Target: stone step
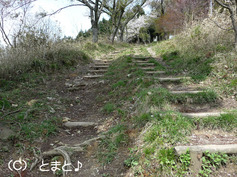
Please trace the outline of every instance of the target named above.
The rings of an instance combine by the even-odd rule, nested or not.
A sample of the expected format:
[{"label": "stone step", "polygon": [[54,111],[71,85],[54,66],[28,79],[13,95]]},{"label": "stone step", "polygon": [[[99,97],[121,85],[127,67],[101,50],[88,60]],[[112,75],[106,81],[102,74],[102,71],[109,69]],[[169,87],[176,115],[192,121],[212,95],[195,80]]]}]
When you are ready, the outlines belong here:
[{"label": "stone step", "polygon": [[95,79],[103,77],[103,75],[88,75],[83,77],[85,79]]},{"label": "stone step", "polygon": [[207,151],[211,153],[216,153],[220,152],[221,153],[232,154],[236,154],[237,152],[237,144],[231,144],[227,145],[205,145],[189,146],[177,146],[174,148],[176,153],[179,155],[184,154],[185,154],[188,149],[191,153],[192,152],[202,153]]},{"label": "stone step", "polygon": [[158,77],[160,78],[155,78],[157,79],[161,82],[177,82],[181,81],[185,79],[190,79],[190,77]]},{"label": "stone step", "polygon": [[182,91],[169,91],[173,94],[196,94],[204,92],[205,91],[198,91],[192,90],[194,91],[189,90],[186,90]]},{"label": "stone step", "polygon": [[142,66],[155,66],[155,64],[154,63],[150,63],[144,62],[146,63],[137,63],[137,65]]},{"label": "stone step", "polygon": [[165,74],[167,72],[163,71],[145,71],[146,74],[151,74],[149,75],[158,74]]},{"label": "stone step", "polygon": [[221,114],[225,114],[227,112],[202,112],[200,113],[182,113],[183,116],[185,116],[193,118],[202,118],[212,116],[216,116],[217,117],[221,115]]},{"label": "stone step", "polygon": [[106,73],[108,71],[106,70],[89,70],[90,73]]},{"label": "stone step", "polygon": [[63,125],[68,128],[84,128],[93,126],[97,126],[98,124],[94,122],[69,122],[71,121],[64,123]]}]

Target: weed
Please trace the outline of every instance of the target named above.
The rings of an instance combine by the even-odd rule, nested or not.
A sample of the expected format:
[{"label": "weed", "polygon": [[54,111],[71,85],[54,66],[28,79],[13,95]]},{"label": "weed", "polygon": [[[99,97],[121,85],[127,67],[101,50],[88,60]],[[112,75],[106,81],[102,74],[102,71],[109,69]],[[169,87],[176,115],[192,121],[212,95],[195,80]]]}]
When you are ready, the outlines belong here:
[{"label": "weed", "polygon": [[121,80],[119,81],[113,85],[112,86],[113,89],[116,89],[118,87],[125,87],[127,83],[126,79],[125,81]]},{"label": "weed", "polygon": [[188,149],[185,154],[181,154],[179,158],[179,160],[181,163],[181,169],[182,167],[181,173],[183,173],[187,171],[188,171],[189,167],[190,167],[191,161],[190,151]]},{"label": "weed", "polygon": [[102,111],[108,114],[112,113],[115,109],[117,107],[115,105],[111,103],[107,103],[103,108],[102,110],[104,110]]},{"label": "weed", "polygon": [[106,136],[105,138],[101,139],[101,141],[99,145],[99,150],[97,155],[100,162],[104,163],[102,164],[107,164],[111,162],[117,154],[117,152],[118,148],[122,145],[126,145],[128,141],[128,136],[125,132],[127,128],[126,126],[120,124],[113,127],[105,134]]},{"label": "weed", "polygon": [[31,140],[39,137],[39,136],[43,137],[48,136],[52,134],[55,134],[57,130],[56,124],[57,120],[55,117],[54,119],[50,120],[44,120],[40,125],[37,123],[26,123],[22,125],[21,131],[20,131],[24,138],[29,139]]},{"label": "weed", "polygon": [[139,116],[135,116],[134,119],[135,123],[139,126],[144,126],[148,121],[152,120],[152,115],[149,113],[145,113]]},{"label": "weed", "polygon": [[155,142],[157,145],[161,145],[165,143],[174,144],[177,142],[185,141],[185,136],[189,134],[193,125],[192,121],[189,119],[177,114],[168,113],[164,115],[154,115],[154,124],[146,134],[145,133],[144,140],[147,142],[151,143]]},{"label": "weed", "polygon": [[196,122],[199,126],[203,128],[218,129],[222,129],[226,131],[230,131],[235,130],[237,126],[236,113],[232,112],[234,113],[222,114],[221,116],[217,117],[209,117],[201,119],[197,119]]},{"label": "weed", "polygon": [[161,149],[159,152],[158,156],[159,162],[161,169],[162,170],[169,168],[170,170],[174,169],[175,171],[177,167],[176,165],[175,158],[175,154],[173,149]]},{"label": "weed", "polygon": [[228,156],[225,154],[209,153],[208,151],[206,152],[205,152],[202,158],[202,168],[199,173],[201,177],[202,176],[206,177],[209,176],[212,171],[213,167],[216,170],[218,168],[222,165],[226,164],[227,162]]}]

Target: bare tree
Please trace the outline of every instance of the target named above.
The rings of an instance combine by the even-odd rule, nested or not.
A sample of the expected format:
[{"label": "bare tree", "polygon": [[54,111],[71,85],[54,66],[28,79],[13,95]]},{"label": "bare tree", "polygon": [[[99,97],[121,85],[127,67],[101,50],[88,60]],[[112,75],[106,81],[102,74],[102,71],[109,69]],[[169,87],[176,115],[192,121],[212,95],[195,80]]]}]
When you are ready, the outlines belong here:
[{"label": "bare tree", "polygon": [[227,0],[229,1],[225,0],[226,1],[220,0],[215,0],[216,3],[222,7],[222,8],[227,9],[230,14],[230,18],[232,23],[233,29],[235,33],[235,46],[237,49],[237,0]]},{"label": "bare tree", "polygon": [[[0,32],[2,36],[3,42],[4,40],[5,44],[11,47],[16,47],[17,43],[17,40],[26,26],[27,24],[27,15],[32,4],[32,3],[37,0],[20,0],[22,1],[16,0],[0,0]],[[12,26],[10,28],[9,24],[10,25]]]},{"label": "bare tree", "polygon": [[99,20],[101,15],[103,11],[104,6],[106,2],[106,0],[76,0],[82,3],[87,7],[89,8],[90,12],[90,16],[92,28],[93,38],[93,42],[98,42],[98,30],[99,32],[98,26]]},{"label": "bare tree", "polygon": [[143,3],[142,5],[138,5],[134,7],[130,10],[127,11],[124,16],[122,22],[121,20],[120,31],[120,41],[123,42],[124,40],[124,33],[127,26],[129,22],[135,18],[135,17],[139,17],[141,15],[145,14],[144,10],[142,8]]},{"label": "bare tree", "polygon": [[110,1],[108,0],[72,0],[70,1],[75,1],[80,3],[74,3],[67,6],[61,8],[52,13],[46,14],[48,13],[42,13],[41,15],[42,17],[51,16],[56,14],[67,8],[78,6],[83,6],[88,7],[89,11],[90,11],[90,15],[89,16],[91,20],[92,31],[93,35],[93,42],[97,43],[98,41],[98,33],[99,29],[98,25],[101,14],[104,12],[103,8],[107,1]]},{"label": "bare tree", "polygon": [[[105,12],[111,17],[112,25],[112,31],[111,40],[113,44],[115,39],[115,38],[119,30],[119,28],[121,28],[122,19],[123,19],[125,15],[129,13],[129,11],[133,10],[138,6],[142,7],[145,3],[148,0],[136,0],[138,1],[132,0],[114,0],[111,2],[110,0],[105,6]],[[135,15],[131,15],[128,19],[128,22],[126,23],[125,21],[124,25],[125,23],[125,27],[129,21],[135,17],[137,13],[136,9],[135,12],[134,10]]]}]

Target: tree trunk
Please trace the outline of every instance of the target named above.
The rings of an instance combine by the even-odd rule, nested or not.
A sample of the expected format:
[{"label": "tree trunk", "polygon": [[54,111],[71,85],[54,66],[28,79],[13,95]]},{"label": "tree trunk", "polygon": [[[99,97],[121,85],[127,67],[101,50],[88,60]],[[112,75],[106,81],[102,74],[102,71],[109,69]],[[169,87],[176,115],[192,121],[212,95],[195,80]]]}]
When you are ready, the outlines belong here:
[{"label": "tree trunk", "polygon": [[115,39],[115,35],[116,36],[121,23],[121,20],[123,16],[124,10],[121,10],[118,22],[115,26],[115,27],[112,34],[112,39],[111,40],[113,45]]},{"label": "tree trunk", "polygon": [[120,41],[123,42],[124,40],[124,35],[125,27],[123,27],[121,28]]},{"label": "tree trunk", "polygon": [[232,10],[232,12],[230,9],[229,11],[231,15],[230,16],[232,22],[233,30],[234,28],[235,38],[235,49],[237,49],[237,26],[236,22],[237,16],[236,15],[236,11]]},{"label": "tree trunk", "polygon": [[93,38],[93,42],[96,43],[98,42],[98,28],[94,27],[92,28]]}]

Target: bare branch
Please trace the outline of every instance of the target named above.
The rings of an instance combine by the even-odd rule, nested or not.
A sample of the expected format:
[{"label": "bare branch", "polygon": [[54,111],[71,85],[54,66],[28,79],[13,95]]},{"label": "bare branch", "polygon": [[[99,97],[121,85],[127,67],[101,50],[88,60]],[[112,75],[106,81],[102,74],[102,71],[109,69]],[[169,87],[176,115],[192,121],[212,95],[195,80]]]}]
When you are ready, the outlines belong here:
[{"label": "bare branch", "polygon": [[210,21],[212,21],[215,25],[221,29],[227,31],[231,31],[235,29],[233,27],[229,29],[226,29],[222,27],[216,22],[214,20],[210,19]]},{"label": "bare branch", "polygon": [[44,15],[47,16],[51,16],[56,14],[67,8],[78,6],[85,6],[85,4],[73,4],[66,6],[59,9],[52,13]]},{"label": "bare branch", "polygon": [[231,8],[226,4],[225,4],[218,0],[215,0],[215,2],[216,2],[221,6],[224,8],[227,8],[225,9],[231,10]]}]

